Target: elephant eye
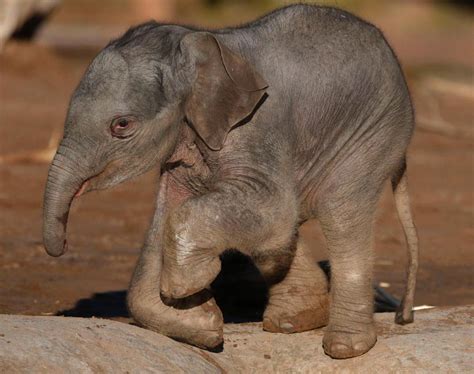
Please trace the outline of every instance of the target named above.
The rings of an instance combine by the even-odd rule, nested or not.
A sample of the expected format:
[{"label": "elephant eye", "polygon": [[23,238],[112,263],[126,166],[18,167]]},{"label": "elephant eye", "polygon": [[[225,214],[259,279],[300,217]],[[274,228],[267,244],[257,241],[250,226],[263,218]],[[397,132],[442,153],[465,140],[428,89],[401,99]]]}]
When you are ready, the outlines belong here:
[{"label": "elephant eye", "polygon": [[118,117],[113,120],[110,127],[111,129],[112,136],[119,138],[126,138],[132,135],[133,134],[133,130],[135,127],[136,122],[133,118],[127,117]]}]

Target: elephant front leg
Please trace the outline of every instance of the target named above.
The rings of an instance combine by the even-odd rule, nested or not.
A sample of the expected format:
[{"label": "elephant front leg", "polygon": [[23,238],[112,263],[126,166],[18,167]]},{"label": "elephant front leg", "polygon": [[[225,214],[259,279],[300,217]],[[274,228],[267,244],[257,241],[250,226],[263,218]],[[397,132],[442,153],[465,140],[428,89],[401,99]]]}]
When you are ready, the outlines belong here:
[{"label": "elephant front leg", "polygon": [[221,264],[219,257],[220,252],[218,249],[217,234],[212,232],[214,228],[205,225],[213,226],[211,222],[204,220],[200,222],[190,205],[185,204],[169,218],[165,228],[164,241],[164,265],[161,277],[161,292],[163,296],[174,299],[185,298],[207,288],[220,272]]},{"label": "elephant front leg", "polygon": [[[288,262],[278,256],[257,255],[255,259],[257,265],[269,284],[269,300],[263,318],[263,329],[270,332],[289,333],[301,332],[324,326],[328,323],[329,309],[329,294],[327,277],[314,259],[312,249],[300,235],[296,245],[296,251],[286,274],[281,274],[280,264]],[[271,279],[280,276],[284,276],[283,280]]]},{"label": "elephant front leg", "polygon": [[189,200],[173,213],[168,220],[165,231],[164,266],[161,278],[161,291],[164,296],[172,298],[182,298],[193,294],[209,286],[219,273],[221,266],[219,255],[226,249],[235,248],[247,254],[256,247],[270,249],[286,248],[293,239],[296,219],[296,211],[293,201],[281,199],[278,193],[249,200],[247,192],[237,193],[233,191],[211,193]]},{"label": "elephant front leg", "polygon": [[323,346],[326,354],[334,358],[349,358],[363,354],[373,347],[376,342],[376,333],[373,318],[373,294],[372,283],[373,261],[373,213],[366,213],[361,209],[356,215],[349,212],[334,212],[320,218],[326,238],[328,246],[331,270],[330,313],[328,326],[323,339]]},{"label": "elephant front leg", "polygon": [[165,173],[160,183],[156,212],[145,244],[140,255],[130,286],[127,297],[128,308],[135,321],[146,328],[202,348],[212,349],[221,345],[223,341],[223,319],[222,314],[209,292],[205,290],[193,296],[179,300],[172,300],[160,297],[160,277],[162,269],[162,233],[170,198],[168,191],[168,177]]}]

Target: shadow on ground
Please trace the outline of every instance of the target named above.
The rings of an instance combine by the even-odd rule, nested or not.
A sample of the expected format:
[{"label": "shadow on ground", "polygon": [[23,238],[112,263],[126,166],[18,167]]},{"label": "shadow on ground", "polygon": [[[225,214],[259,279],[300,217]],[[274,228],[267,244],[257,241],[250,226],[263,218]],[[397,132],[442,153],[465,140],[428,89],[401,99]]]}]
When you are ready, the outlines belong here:
[{"label": "shadow on ground", "polygon": [[[222,258],[222,271],[211,286],[216,301],[222,311],[225,323],[236,323],[261,321],[267,300],[268,289],[262,276],[249,258],[237,252],[231,252]],[[59,311],[55,315],[75,317],[125,318],[130,317],[126,305],[126,290],[113,291],[97,293],[88,298],[80,299],[73,308]]]},{"label": "shadow on ground", "polygon": [[[268,299],[268,288],[261,274],[249,258],[237,252],[231,252],[222,257],[222,270],[211,286],[215,299],[223,314],[225,323],[234,323],[257,322],[262,321],[264,312]],[[126,304],[126,290],[115,291],[96,293],[89,298],[80,299],[73,308],[59,311],[57,315],[62,316],[79,317],[130,318]],[[401,302],[376,285],[374,289],[374,312],[393,312]],[[331,275],[328,261],[323,261],[318,264],[324,270],[328,277]]]}]

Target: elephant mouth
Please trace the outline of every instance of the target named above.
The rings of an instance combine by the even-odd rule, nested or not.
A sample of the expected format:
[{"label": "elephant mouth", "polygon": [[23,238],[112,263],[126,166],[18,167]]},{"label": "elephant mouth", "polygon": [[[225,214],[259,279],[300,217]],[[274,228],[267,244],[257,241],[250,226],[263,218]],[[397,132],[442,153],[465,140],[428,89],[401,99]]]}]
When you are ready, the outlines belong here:
[{"label": "elephant mouth", "polygon": [[90,180],[91,179],[86,179],[81,185],[77,192],[75,193],[74,198],[75,198],[79,197],[85,193],[89,184]]},{"label": "elephant mouth", "polygon": [[84,180],[77,191],[74,195],[74,198],[77,198],[91,191],[96,190],[104,189],[108,187],[107,183],[111,177],[115,174],[117,166],[116,162],[111,162],[99,173],[88,178]]}]

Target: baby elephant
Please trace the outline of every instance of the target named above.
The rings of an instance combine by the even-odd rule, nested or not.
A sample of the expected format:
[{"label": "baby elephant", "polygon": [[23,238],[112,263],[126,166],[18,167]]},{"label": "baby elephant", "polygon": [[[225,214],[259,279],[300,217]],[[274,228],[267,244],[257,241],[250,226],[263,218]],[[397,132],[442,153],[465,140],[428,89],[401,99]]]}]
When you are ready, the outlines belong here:
[{"label": "baby elephant", "polygon": [[[273,12],[256,21],[240,27],[208,31],[188,27],[151,22],[135,27],[107,46],[92,62],[71,98],[63,138],[49,171],[44,204],[44,244],[49,255],[60,256],[66,251],[66,227],[69,208],[73,198],[91,190],[108,188],[156,167],[161,171],[154,218],[132,280],[128,296],[129,311],[137,322],[148,328],[200,347],[213,348],[223,343],[223,317],[207,288],[221,270],[220,254],[234,248],[251,257],[271,287],[268,306],[264,315],[264,328],[269,331],[297,332],[328,324],[323,341],[325,352],[333,358],[347,358],[365,353],[376,343],[372,291],[374,214],[384,183],[390,178],[409,249],[408,285],[396,322],[411,323],[417,264],[417,237],[408,202],[405,156],[415,122],[408,89],[396,58],[379,29],[339,9],[296,4]],[[298,227],[310,218],[318,218],[327,240],[331,266],[331,290],[328,298],[323,272],[310,260],[309,250],[298,236]]]}]

